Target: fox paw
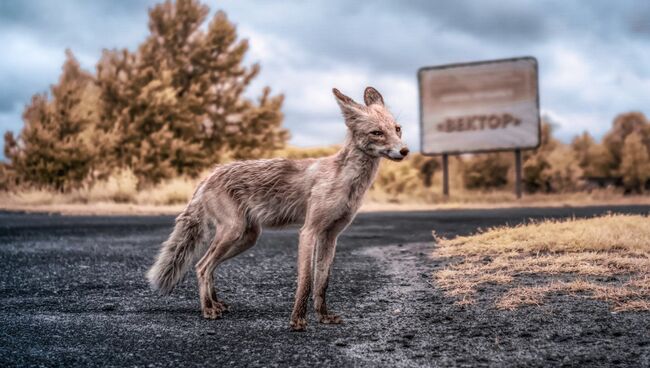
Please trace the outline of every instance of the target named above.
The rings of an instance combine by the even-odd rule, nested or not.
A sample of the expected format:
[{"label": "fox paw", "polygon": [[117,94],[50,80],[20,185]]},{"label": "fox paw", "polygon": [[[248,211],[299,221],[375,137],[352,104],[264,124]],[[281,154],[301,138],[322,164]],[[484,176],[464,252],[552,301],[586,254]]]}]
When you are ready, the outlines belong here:
[{"label": "fox paw", "polygon": [[325,315],[320,315],[319,318],[319,322],[323,324],[341,324],[343,321],[341,317],[337,315],[332,314],[329,314]]},{"label": "fox paw", "polygon": [[292,319],[290,323],[290,326],[293,331],[302,331],[306,330],[307,322],[305,318],[298,318],[296,319]]},{"label": "fox paw", "polygon": [[226,312],[230,310],[230,306],[224,302],[222,301],[217,301],[212,303],[215,308],[219,308],[221,311],[222,312]]},{"label": "fox paw", "polygon": [[207,319],[212,319],[212,320],[221,318],[223,312],[222,308],[216,305],[215,306],[203,308],[202,311],[203,317]]}]

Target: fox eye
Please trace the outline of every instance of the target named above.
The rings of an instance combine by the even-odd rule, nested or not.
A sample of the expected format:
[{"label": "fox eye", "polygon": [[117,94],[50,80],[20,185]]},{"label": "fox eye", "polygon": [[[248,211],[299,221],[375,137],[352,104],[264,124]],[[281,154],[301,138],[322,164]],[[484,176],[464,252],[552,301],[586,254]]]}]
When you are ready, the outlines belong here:
[{"label": "fox eye", "polygon": [[369,133],[375,136],[382,136],[383,134],[383,132],[378,130],[374,130],[376,131],[371,131],[373,132]]},{"label": "fox eye", "polygon": [[400,133],[401,131],[401,127],[400,126],[396,126],[395,130],[396,130],[397,133]]}]

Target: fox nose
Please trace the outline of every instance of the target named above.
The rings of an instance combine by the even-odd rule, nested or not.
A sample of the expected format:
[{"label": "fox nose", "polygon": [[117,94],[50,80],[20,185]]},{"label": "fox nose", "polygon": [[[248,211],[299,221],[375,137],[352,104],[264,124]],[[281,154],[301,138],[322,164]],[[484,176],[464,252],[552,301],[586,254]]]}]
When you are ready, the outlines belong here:
[{"label": "fox nose", "polygon": [[399,151],[402,156],[405,157],[409,154],[410,151],[409,150],[407,147],[402,148],[400,151]]}]

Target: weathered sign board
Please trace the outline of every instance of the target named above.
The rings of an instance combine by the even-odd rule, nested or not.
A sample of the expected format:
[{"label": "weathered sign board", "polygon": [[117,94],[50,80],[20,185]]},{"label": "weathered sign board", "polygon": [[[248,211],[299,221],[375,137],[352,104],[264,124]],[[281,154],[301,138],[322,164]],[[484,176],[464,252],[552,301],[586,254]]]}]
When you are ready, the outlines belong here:
[{"label": "weathered sign board", "polygon": [[534,148],[540,144],[540,128],[537,67],[537,61],[531,57],[421,68],[419,72],[421,139],[421,153],[432,155],[450,153],[461,153]]},{"label": "weathered sign board", "polygon": [[418,73],[420,101],[421,147],[423,155],[443,155],[443,192],[448,196],[448,154],[456,154],[511,150],[515,151],[517,181],[516,185],[517,197],[521,196],[520,178],[521,172],[521,150],[536,148],[540,143],[540,123],[537,60],[532,57],[517,58],[438,66],[421,68]]}]

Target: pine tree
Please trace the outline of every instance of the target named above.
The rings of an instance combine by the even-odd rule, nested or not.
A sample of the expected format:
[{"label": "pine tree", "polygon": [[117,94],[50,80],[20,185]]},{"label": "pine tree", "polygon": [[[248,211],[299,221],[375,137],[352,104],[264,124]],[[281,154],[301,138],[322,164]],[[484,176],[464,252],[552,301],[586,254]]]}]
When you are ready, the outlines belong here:
[{"label": "pine tree", "polygon": [[[10,164],[4,161],[0,161],[0,190],[5,191],[13,189],[17,185],[15,172],[13,170]],[[13,139],[10,132],[6,132],[5,135],[9,140]],[[7,148],[5,143],[5,153]]]},{"label": "pine tree", "polygon": [[215,162],[229,157],[237,159],[261,157],[285,145],[288,133],[281,127],[282,117],[281,110],[282,96],[272,96],[266,87],[256,104],[244,96],[244,91],[259,71],[257,63],[248,68],[242,65],[249,44],[244,40],[238,41],[235,27],[222,12],[218,11],[204,32],[200,27],[208,15],[208,8],[194,0],[180,0],[176,2],[167,1],[150,9],[149,36],[134,54],[124,51],[106,51],[98,65],[98,83],[103,92],[102,126],[105,131],[113,131],[117,141],[112,152],[119,167],[131,167],[142,182],[154,182],[177,175],[195,175]]},{"label": "pine tree", "polygon": [[98,79],[104,102],[101,126],[117,140],[112,152],[118,167],[132,169],[142,183],[156,183],[163,179],[185,174],[196,175],[208,165],[206,153],[202,151],[200,143],[201,130],[198,118],[202,108],[196,92],[196,79],[193,75],[191,60],[192,51],[197,44],[198,29],[207,14],[207,8],[194,1],[179,1],[175,4],[169,1],[150,9],[149,29],[151,33],[134,55],[127,51],[106,51],[98,65]]},{"label": "pine tree", "polygon": [[270,97],[270,90],[267,86],[260,97],[258,106],[248,101],[244,101],[245,110],[239,115],[232,116],[227,120],[226,133],[228,147],[234,159],[247,159],[265,157],[284,146],[289,136],[287,131],[281,128],[283,116],[280,110],[283,100],[283,96]]},{"label": "pine tree", "polygon": [[24,112],[25,127],[17,138],[11,133],[5,134],[5,152],[12,164],[2,167],[2,172],[11,174],[15,180],[65,190],[82,185],[85,181],[106,178],[113,172],[124,169],[132,169],[142,184],[153,183],[179,175],[195,176],[215,162],[230,158],[239,159],[262,157],[284,146],[289,134],[281,127],[283,95],[272,95],[267,86],[256,101],[245,97],[246,89],[259,72],[259,65],[244,66],[243,61],[249,45],[246,40],[238,40],[236,29],[223,12],[217,12],[205,31],[201,28],[210,10],[196,0],[165,1],[151,9],[149,23],[150,34],[135,52],[124,50],[105,50],[97,66],[96,78],[81,69],[71,52],[67,52],[67,58],[59,83],[51,88],[51,99],[45,94],[36,94]]},{"label": "pine tree", "polygon": [[100,147],[103,165],[97,168],[99,178],[106,178],[113,172],[130,167],[132,152],[128,152],[124,144],[126,139],[126,132],[130,125],[131,110],[129,108],[136,97],[134,89],[129,87],[134,76],[135,55],[125,49],[121,50],[104,50],[96,68],[96,83],[100,91],[100,103],[98,109],[98,120],[97,127],[103,134],[105,138],[103,143]]},{"label": "pine tree", "polygon": [[30,104],[26,106],[23,116],[24,126],[17,139],[11,133],[5,134],[5,153],[17,178],[21,182],[41,187],[50,187],[61,191],[79,187],[91,172],[93,160],[95,156],[95,143],[91,131],[94,124],[96,103],[92,76],[81,69],[72,52],[67,50],[63,71],[58,83],[51,87],[51,101],[45,93],[34,95]]},{"label": "pine tree", "polygon": [[205,134],[203,146],[212,155],[216,155],[225,150],[229,151],[232,158],[245,159],[263,157],[285,145],[288,138],[288,132],[281,127],[283,116],[281,111],[283,96],[271,96],[270,87],[265,87],[256,104],[242,95],[250,83],[259,74],[260,68],[257,63],[249,67],[242,66],[243,60],[248,49],[248,42],[244,40],[237,41],[236,27],[230,22],[224,12],[218,11],[210,23],[203,39],[201,50],[194,55],[194,61],[202,73],[202,84],[208,87],[203,99],[207,106],[204,122]]},{"label": "pine tree", "polygon": [[643,191],[647,182],[650,177],[650,156],[646,147],[643,142],[643,136],[638,132],[632,132],[625,138],[621,154],[621,159],[620,172],[626,190],[640,193]]}]

